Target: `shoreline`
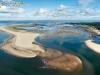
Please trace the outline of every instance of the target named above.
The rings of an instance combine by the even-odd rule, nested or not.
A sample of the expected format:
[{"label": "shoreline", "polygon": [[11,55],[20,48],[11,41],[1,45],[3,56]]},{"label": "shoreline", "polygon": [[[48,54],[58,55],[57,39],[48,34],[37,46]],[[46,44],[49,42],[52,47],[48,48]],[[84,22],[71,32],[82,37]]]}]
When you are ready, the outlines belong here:
[{"label": "shoreline", "polygon": [[[100,54],[100,44],[95,43],[91,40],[87,40],[83,43],[85,43],[85,45],[95,52]],[[100,31],[98,30],[91,30],[89,31],[91,35],[92,34],[95,33],[96,35],[100,35]]]},{"label": "shoreline", "polygon": [[[75,55],[72,53],[67,53],[63,55],[62,52],[61,52],[58,50],[54,50],[50,49],[52,50],[49,49],[45,51],[44,53],[40,50],[37,51],[37,53],[35,53],[36,49],[35,51],[28,49],[25,47],[25,48],[17,46],[16,47],[15,41],[16,43],[17,36],[12,34],[9,34],[14,36],[10,38],[6,41],[8,42],[6,43],[2,46],[0,48],[1,48],[8,53],[19,57],[30,58],[37,56],[38,54],[42,54],[43,55],[38,55],[43,59],[45,59],[45,61],[47,64],[57,68],[59,68],[63,70],[66,70],[68,72],[73,72],[77,74],[77,73],[81,73],[81,72],[83,69],[83,64],[80,58]],[[34,37],[36,37],[40,35],[38,33],[37,36]],[[33,33],[31,34],[35,34],[37,33]],[[32,41],[36,43],[38,42]],[[36,38],[32,39],[34,40]],[[38,45],[37,45],[38,47],[40,46]],[[37,44],[32,44],[35,45]],[[18,33],[20,33],[19,31]],[[42,50],[44,51],[44,49]],[[65,62],[66,60],[66,64]],[[62,64],[63,62],[63,66]]]},{"label": "shoreline", "polygon": [[[0,46],[1,46],[7,43],[8,40],[14,36],[9,35],[9,38],[5,39],[3,43],[0,44]],[[4,31],[0,31],[1,32],[2,32]],[[4,33],[5,33],[6,32],[4,32]]]},{"label": "shoreline", "polygon": [[90,48],[91,50],[95,51],[95,52],[100,54],[100,44],[95,44],[97,43],[92,42],[92,40],[88,40],[86,41],[85,42],[86,46]]},{"label": "shoreline", "polygon": [[[10,35],[10,37],[6,39],[6,43],[4,40],[4,43],[0,45],[0,48],[7,52],[8,53],[14,55],[18,57],[31,58],[36,56],[37,55],[41,52],[45,52],[44,49],[39,46],[41,45],[33,44],[31,43],[33,42],[37,43],[35,40],[36,37],[40,35],[36,33],[31,33],[25,32],[27,33],[15,32],[11,31],[6,29],[5,26],[1,26],[0,28],[0,32],[1,31]],[[26,46],[25,44],[24,46],[25,42],[27,42]],[[29,38],[25,40],[24,41],[25,38]],[[22,40],[19,40],[20,39]]]}]

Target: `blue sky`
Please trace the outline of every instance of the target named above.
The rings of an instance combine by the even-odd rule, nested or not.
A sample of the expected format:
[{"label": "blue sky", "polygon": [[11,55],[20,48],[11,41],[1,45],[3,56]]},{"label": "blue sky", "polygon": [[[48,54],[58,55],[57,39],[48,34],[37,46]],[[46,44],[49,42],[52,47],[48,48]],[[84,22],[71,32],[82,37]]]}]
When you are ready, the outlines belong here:
[{"label": "blue sky", "polygon": [[100,0],[0,0],[0,2],[24,2],[24,4],[20,6],[2,5],[1,3],[0,14],[0,20],[100,20]]}]

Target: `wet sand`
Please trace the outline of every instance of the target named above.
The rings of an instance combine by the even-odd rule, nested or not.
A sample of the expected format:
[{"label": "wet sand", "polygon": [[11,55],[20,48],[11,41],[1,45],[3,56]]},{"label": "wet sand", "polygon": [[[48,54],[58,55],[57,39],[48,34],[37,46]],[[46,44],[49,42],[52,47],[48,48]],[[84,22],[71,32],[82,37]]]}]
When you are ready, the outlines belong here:
[{"label": "wet sand", "polygon": [[64,70],[69,73],[74,73],[76,75],[80,73],[82,71],[83,67],[82,61],[75,55],[72,53],[66,52],[68,53],[64,53],[59,50],[48,48],[47,48],[45,52],[46,53],[41,53],[37,56],[43,57],[42,58],[47,64],[52,66],[56,68]]}]

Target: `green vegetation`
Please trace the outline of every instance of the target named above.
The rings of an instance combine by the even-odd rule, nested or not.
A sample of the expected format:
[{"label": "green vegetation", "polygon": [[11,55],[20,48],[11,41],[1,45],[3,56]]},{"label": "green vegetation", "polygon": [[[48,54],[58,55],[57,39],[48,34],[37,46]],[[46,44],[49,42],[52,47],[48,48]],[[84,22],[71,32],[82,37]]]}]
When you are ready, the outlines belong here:
[{"label": "green vegetation", "polygon": [[21,24],[19,25],[12,25],[10,26],[21,27],[33,27],[39,25],[37,24]]},{"label": "green vegetation", "polygon": [[13,31],[18,32],[19,31],[24,32],[28,31],[22,28],[18,28],[21,27],[33,27],[37,25],[38,24],[22,24],[20,25],[11,25],[7,27],[6,28]]},{"label": "green vegetation", "polygon": [[24,29],[13,26],[11,28],[15,30],[24,30]]},{"label": "green vegetation", "polygon": [[93,28],[95,28],[99,30],[100,30],[100,22],[82,22],[78,23],[64,23],[67,24],[80,25],[85,25],[89,26]]}]

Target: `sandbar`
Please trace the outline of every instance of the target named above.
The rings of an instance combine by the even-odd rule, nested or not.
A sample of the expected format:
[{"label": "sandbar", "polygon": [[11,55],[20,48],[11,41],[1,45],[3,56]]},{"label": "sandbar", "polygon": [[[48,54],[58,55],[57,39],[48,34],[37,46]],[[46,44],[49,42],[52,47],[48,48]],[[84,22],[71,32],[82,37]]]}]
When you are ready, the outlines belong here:
[{"label": "sandbar", "polygon": [[85,44],[91,49],[97,53],[100,53],[100,44],[98,44],[91,41],[93,40],[89,40],[85,41]]},{"label": "sandbar", "polygon": [[38,45],[37,44],[33,44],[32,42],[36,42],[35,39],[36,37],[40,35],[41,34],[36,33],[24,32],[26,33],[20,32],[16,32],[6,29],[5,26],[0,26],[0,30],[5,32],[11,35],[15,35],[13,37],[8,40],[6,44],[0,46],[0,48],[4,50],[8,53],[15,55],[15,56],[28,58],[35,57],[37,54],[34,52],[45,52],[43,48],[42,48]]},{"label": "sandbar", "polygon": [[[100,44],[96,43],[91,40],[86,40],[85,43],[88,48],[89,46],[89,48],[97,53],[100,53]],[[94,34],[100,35],[100,31],[95,29],[93,30],[89,30],[89,31],[91,34],[96,33]]]}]

